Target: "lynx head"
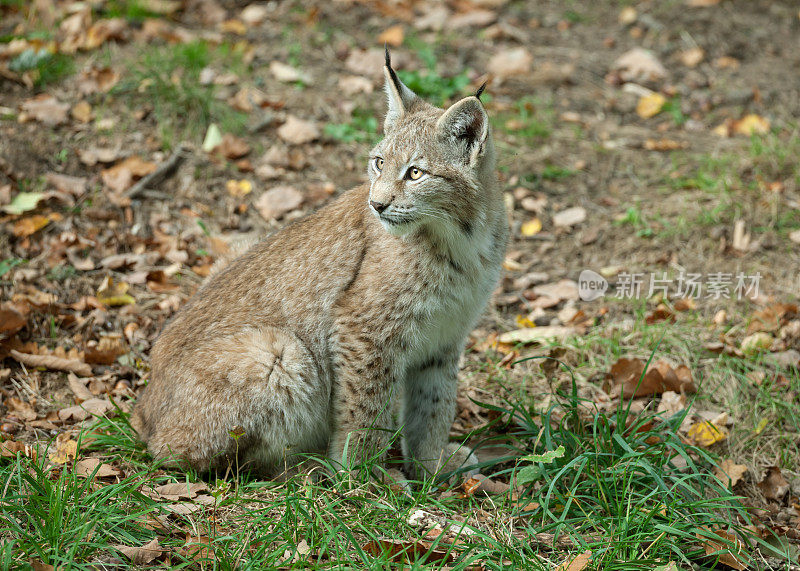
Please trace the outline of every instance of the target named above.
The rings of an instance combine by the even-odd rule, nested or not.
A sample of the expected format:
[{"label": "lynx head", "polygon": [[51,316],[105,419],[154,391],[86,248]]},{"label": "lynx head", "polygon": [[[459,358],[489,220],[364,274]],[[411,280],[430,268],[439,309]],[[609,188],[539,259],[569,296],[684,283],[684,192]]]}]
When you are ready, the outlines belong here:
[{"label": "lynx head", "polygon": [[487,115],[479,99],[483,87],[475,95],[464,98],[445,110],[437,108],[424,101],[400,81],[391,66],[387,49],[384,71],[388,108],[384,124],[385,137],[370,153],[368,169],[370,180],[369,207],[388,232],[403,237],[425,226],[441,235],[471,234],[475,227],[484,222],[489,207],[499,199],[494,172],[494,154]]}]

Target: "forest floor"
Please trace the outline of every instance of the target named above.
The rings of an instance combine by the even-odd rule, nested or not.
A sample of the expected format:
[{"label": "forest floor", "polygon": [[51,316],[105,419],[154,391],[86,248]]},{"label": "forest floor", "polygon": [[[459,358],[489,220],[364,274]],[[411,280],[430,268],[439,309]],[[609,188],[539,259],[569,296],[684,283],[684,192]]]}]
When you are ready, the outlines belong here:
[{"label": "forest floor", "polygon": [[[576,1],[464,0],[290,0],[244,3],[228,0],[0,0],[0,521],[0,568],[110,568],[131,566],[210,568],[504,568],[615,569],[800,569],[800,104],[800,13],[795,2],[759,0]],[[149,348],[166,322],[235,243],[271,233],[366,179],[366,152],[381,137],[383,44],[404,82],[434,104],[446,105],[488,83],[483,100],[491,119],[512,233],[500,284],[465,353],[453,440],[475,446],[483,476],[412,486],[301,477],[273,483],[236,470],[210,476],[165,469],[150,459],[128,424],[128,412],[147,381]]]}]

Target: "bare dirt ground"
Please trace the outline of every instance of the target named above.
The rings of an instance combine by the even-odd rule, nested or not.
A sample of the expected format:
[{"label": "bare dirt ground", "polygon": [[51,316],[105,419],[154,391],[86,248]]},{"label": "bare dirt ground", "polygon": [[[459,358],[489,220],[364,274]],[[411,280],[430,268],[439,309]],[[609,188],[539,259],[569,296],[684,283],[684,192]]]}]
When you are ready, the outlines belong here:
[{"label": "bare dirt ground", "polygon": [[[707,445],[748,470],[738,491],[763,512],[766,522],[798,531],[800,432],[795,408],[776,413],[775,400],[797,404],[800,333],[797,306],[800,283],[800,14],[794,1],[539,2],[484,0],[279,1],[252,4],[206,0],[90,3],[92,7],[57,0],[23,3],[0,1],[0,243],[2,438],[22,442],[50,439],[87,416],[68,410],[81,400],[114,398],[128,406],[147,379],[149,348],[162,327],[233,244],[274,231],[366,179],[366,152],[379,136],[383,112],[382,47],[387,42],[402,79],[437,103],[451,102],[488,80],[486,106],[492,120],[513,233],[501,285],[464,361],[463,393],[483,400],[522,394],[541,403],[567,374],[546,375],[530,362],[511,367],[514,360],[555,350],[575,371],[582,394],[602,407],[620,398],[602,379],[619,357],[665,357],[674,365],[687,364],[699,389],[696,420],[710,420],[725,411],[729,439]],[[584,302],[575,283],[587,268],[611,282],[605,297]],[[770,498],[758,485],[772,466],[782,470],[791,490]],[[180,152],[177,168],[128,196],[131,186]],[[464,434],[483,418],[463,398],[454,433]],[[699,274],[703,289],[698,296],[679,291],[680,275]],[[759,276],[758,291],[738,296],[736,275]],[[648,295],[652,276],[669,280],[669,298]],[[643,280],[640,294],[624,297],[626,279],[637,273]],[[716,273],[728,297],[709,295]],[[556,343],[526,342],[543,332]],[[52,356],[70,361],[38,362],[29,356]]]}]

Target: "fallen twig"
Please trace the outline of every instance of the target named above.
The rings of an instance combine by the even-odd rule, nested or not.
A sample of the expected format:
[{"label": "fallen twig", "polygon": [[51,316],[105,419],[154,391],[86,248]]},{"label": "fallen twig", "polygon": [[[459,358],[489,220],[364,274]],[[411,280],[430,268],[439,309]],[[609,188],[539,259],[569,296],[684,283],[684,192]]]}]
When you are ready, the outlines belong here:
[{"label": "fallen twig", "polygon": [[78,375],[83,376],[92,376],[92,370],[90,365],[79,360],[73,359],[67,359],[50,355],[38,355],[22,353],[11,349],[10,354],[14,359],[23,364],[32,367],[45,367],[49,369],[53,369],[73,372]]},{"label": "fallen twig", "polygon": [[126,191],[125,196],[129,198],[134,198],[146,189],[154,187],[173,174],[182,161],[186,159],[190,151],[189,147],[184,145],[180,145],[169,158],[164,161],[151,173],[143,177]]}]

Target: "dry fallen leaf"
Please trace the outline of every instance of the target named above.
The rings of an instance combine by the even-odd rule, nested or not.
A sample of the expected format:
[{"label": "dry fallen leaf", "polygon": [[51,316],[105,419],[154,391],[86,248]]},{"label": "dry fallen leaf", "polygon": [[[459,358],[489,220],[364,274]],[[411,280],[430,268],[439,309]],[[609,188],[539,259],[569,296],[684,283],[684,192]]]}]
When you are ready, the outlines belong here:
[{"label": "dry fallen leaf", "polygon": [[769,351],[773,343],[774,339],[768,332],[759,331],[748,336],[743,339],[740,348],[744,355],[753,355]]},{"label": "dry fallen leaf", "polygon": [[62,409],[58,411],[58,416],[61,420],[75,422],[80,422],[92,416],[103,416],[114,408],[113,404],[107,399],[93,398],[85,401],[78,405]]},{"label": "dry fallen leaf", "polygon": [[764,479],[760,482],[757,485],[767,499],[780,502],[790,490],[790,485],[782,473],[780,468],[776,466],[771,466],[766,469]]},{"label": "dry fallen leaf", "polygon": [[252,192],[252,183],[246,179],[238,180],[233,179],[226,182],[226,189],[229,195],[235,198],[241,198]]},{"label": "dry fallen leaf", "polygon": [[574,207],[568,208],[553,215],[553,224],[558,227],[569,227],[583,222],[586,218],[586,212],[585,208],[578,206]]},{"label": "dry fallen leaf", "polygon": [[135,299],[127,293],[130,286],[124,282],[115,282],[111,276],[106,276],[97,291],[97,300],[101,303],[110,306],[117,306],[135,304]]},{"label": "dry fallen leaf", "polygon": [[78,477],[89,477],[94,474],[94,478],[107,478],[119,476],[121,475],[121,471],[108,464],[102,462],[96,458],[85,458],[78,461],[75,466],[75,472]]},{"label": "dry fallen leaf", "polygon": [[667,71],[661,63],[650,51],[640,48],[634,48],[618,58],[614,64],[613,68],[619,75],[620,79],[624,82],[637,82],[644,83],[664,79],[667,75]]},{"label": "dry fallen leaf", "polygon": [[716,540],[708,537],[704,534],[697,533],[696,536],[702,543],[707,556],[713,556],[717,557],[718,561],[737,570],[741,571],[748,569],[748,565],[743,561],[746,557],[744,544],[735,536],[721,529],[707,529],[711,534],[717,536],[722,540]]},{"label": "dry fallen leaf", "polygon": [[156,497],[171,501],[176,501],[184,499],[189,500],[195,498],[201,492],[209,491],[208,486],[203,482],[190,483],[185,482],[181,483],[175,483],[165,484],[157,487],[152,490]]},{"label": "dry fallen leaf", "polygon": [[381,44],[387,44],[392,47],[398,47],[403,44],[404,36],[404,28],[400,25],[394,25],[383,31],[378,37],[378,42]]},{"label": "dry fallen leaf", "polygon": [[27,303],[21,303],[10,301],[0,302],[0,338],[9,337],[21,329],[27,324],[30,307]]},{"label": "dry fallen leaf", "polygon": [[679,57],[684,66],[691,68],[694,68],[702,62],[705,56],[705,52],[701,47],[696,47],[680,52]]},{"label": "dry fallen leaf", "polygon": [[12,231],[16,237],[27,237],[32,235],[49,224],[51,220],[48,216],[40,215],[38,214],[18,220],[13,224]]},{"label": "dry fallen leaf", "polygon": [[667,101],[665,97],[662,94],[655,92],[642,96],[637,103],[636,112],[641,118],[650,118],[660,113]]},{"label": "dry fallen leaf", "polygon": [[523,344],[538,343],[544,343],[551,340],[562,341],[571,335],[575,335],[577,331],[574,327],[554,326],[543,326],[541,327],[527,328],[510,331],[502,334],[498,337],[498,342],[504,344],[512,344],[519,343]]},{"label": "dry fallen leaf", "polygon": [[311,83],[311,77],[306,73],[302,72],[294,67],[276,60],[274,60],[270,63],[269,70],[278,81],[289,83],[300,81],[307,83]]},{"label": "dry fallen leaf", "polygon": [[649,367],[642,377],[646,363],[641,359],[635,359],[620,358],[611,368],[606,377],[610,392],[612,387],[621,387],[622,395],[625,399],[664,393],[670,391],[684,393],[696,393],[696,388],[692,380],[691,372],[684,364],[674,369],[667,363],[663,361],[659,361]]},{"label": "dry fallen leaf", "polygon": [[49,126],[55,126],[66,122],[70,106],[68,103],[63,103],[51,95],[45,94],[41,94],[22,103],[22,109],[23,113],[20,117],[28,117],[45,124]]},{"label": "dry fallen leaf", "polygon": [[666,152],[685,148],[689,147],[688,143],[681,141],[677,141],[666,138],[659,139],[647,139],[643,145],[645,149],[660,152]]},{"label": "dry fallen leaf", "polygon": [[538,218],[533,218],[521,224],[520,231],[520,235],[527,237],[533,236],[537,234],[541,231],[542,227],[542,221]]},{"label": "dry fallen leaf", "polygon": [[431,562],[436,561],[452,561],[456,555],[440,549],[431,549],[431,544],[427,542],[416,540],[377,539],[369,542],[361,547],[364,551],[376,557],[386,556],[392,561],[414,561],[425,555],[427,561]]},{"label": "dry fallen leaf", "polygon": [[80,401],[85,401],[94,398],[93,394],[87,387],[85,382],[77,377],[74,373],[68,373],[68,385],[77,399]]},{"label": "dry fallen leaf", "polygon": [[721,461],[714,471],[715,476],[722,482],[728,485],[731,489],[735,487],[738,482],[742,479],[747,472],[747,466],[745,465],[737,464],[731,460],[726,458]]},{"label": "dry fallen leaf", "polygon": [[164,551],[159,544],[158,538],[155,538],[143,546],[137,547],[133,547],[122,545],[114,545],[114,547],[130,559],[134,565],[141,566],[149,564],[161,555]]},{"label": "dry fallen leaf", "polygon": [[61,433],[56,438],[55,444],[56,448],[49,456],[50,461],[57,464],[64,464],[68,461],[75,459],[78,453],[78,445],[76,441],[71,439],[70,433]]},{"label": "dry fallen leaf", "polygon": [[157,168],[156,164],[142,159],[140,156],[133,155],[111,167],[102,171],[101,176],[104,183],[113,191],[117,193],[122,193],[132,186],[134,181],[153,172]]},{"label": "dry fallen leaf", "polygon": [[723,426],[719,426],[709,421],[701,421],[692,425],[687,433],[687,437],[696,445],[703,447],[709,447],[718,442],[725,440],[728,436],[727,429]]},{"label": "dry fallen leaf", "polygon": [[311,142],[319,138],[320,132],[315,123],[300,119],[293,115],[289,115],[284,123],[277,131],[279,137],[283,140],[291,144],[299,145]]},{"label": "dry fallen leaf", "polygon": [[255,202],[255,207],[264,219],[271,220],[279,218],[285,214],[299,207],[303,201],[303,195],[293,187],[289,186],[277,186],[263,193]]},{"label": "dry fallen leaf", "polygon": [[119,356],[128,352],[120,333],[113,335],[103,335],[98,342],[90,341],[85,348],[85,360],[87,363],[107,365],[113,364]]},{"label": "dry fallen leaf", "polygon": [[499,51],[491,57],[487,65],[488,71],[501,80],[510,77],[527,74],[531,71],[533,58],[527,49],[522,47]]},{"label": "dry fallen leaf", "polygon": [[243,139],[229,133],[226,133],[218,144],[214,146],[212,152],[220,155],[227,159],[233,160],[241,158],[247,155],[251,150],[249,144]]},{"label": "dry fallen leaf", "polygon": [[374,88],[372,81],[364,77],[352,75],[340,77],[337,84],[338,89],[347,95],[354,95],[358,93],[364,93],[368,94],[373,92]]},{"label": "dry fallen leaf", "polygon": [[92,373],[91,366],[80,360],[63,358],[52,355],[38,355],[23,353],[12,349],[9,353],[15,360],[30,367],[42,367],[55,370],[70,371],[82,376],[90,376]]},{"label": "dry fallen leaf", "polygon": [[734,123],[732,129],[733,133],[748,136],[755,134],[765,134],[769,132],[770,126],[770,120],[755,114],[749,114]]},{"label": "dry fallen leaf", "polygon": [[591,561],[591,551],[585,551],[572,558],[565,561],[556,568],[556,571],[584,571]]}]

